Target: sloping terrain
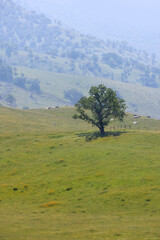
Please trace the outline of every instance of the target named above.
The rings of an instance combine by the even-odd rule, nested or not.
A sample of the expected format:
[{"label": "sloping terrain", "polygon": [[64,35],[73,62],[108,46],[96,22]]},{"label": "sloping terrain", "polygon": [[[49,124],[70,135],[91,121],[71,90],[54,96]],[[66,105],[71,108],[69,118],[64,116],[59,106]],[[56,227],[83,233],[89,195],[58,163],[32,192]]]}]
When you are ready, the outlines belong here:
[{"label": "sloping terrain", "polygon": [[[87,95],[89,90],[90,86],[99,84],[104,83],[108,87],[110,87],[117,91],[118,94],[126,100],[128,112],[133,112],[137,113],[141,115],[150,115],[154,118],[160,118],[160,98],[159,89],[155,88],[149,88],[144,86],[118,82],[103,78],[88,77],[80,76],[75,76],[68,74],[59,74],[51,72],[44,71],[31,69],[22,67],[18,67],[18,72],[23,72],[28,79],[34,78],[35,79],[39,79],[39,85],[41,90],[41,94],[37,94],[34,90],[31,91],[20,87],[13,84],[1,82],[0,95],[1,96],[0,103],[7,106],[8,105],[15,107],[22,108],[44,108],[48,107],[65,106],[69,106],[75,104],[79,99],[83,95]],[[16,101],[10,102],[6,102],[6,99],[8,99],[8,95],[14,95]]]},{"label": "sloping terrain", "polygon": [[[0,104],[7,106],[26,108],[36,108],[61,105],[72,105],[83,95],[87,93],[91,85],[103,82],[117,90],[122,97],[127,101],[129,111],[135,112],[145,115],[150,115],[159,118],[159,104],[160,72],[159,63],[154,54],[151,55],[144,51],[138,50],[130,46],[126,43],[112,40],[103,41],[92,37],[83,35],[73,30],[66,29],[61,23],[56,20],[53,22],[42,14],[37,14],[34,12],[29,12],[18,5],[11,0],[4,0],[1,2],[0,15],[0,32],[1,30],[0,40]],[[78,83],[75,83],[75,79],[78,79]]]},{"label": "sloping terrain", "polygon": [[[81,121],[72,119],[74,108],[63,108],[47,110],[32,110],[26,111],[4,108],[0,107],[0,167],[1,171],[0,186],[0,235],[2,239],[22,240],[27,239],[53,239],[57,240],[66,239],[84,239],[133,240],[160,239],[160,233],[160,208],[159,199],[160,195],[159,158],[160,121],[144,118],[138,119],[140,128],[147,126],[153,130],[128,130],[110,131],[108,137],[93,139],[87,142],[85,137],[91,134],[94,129]],[[134,120],[133,115],[129,115],[124,124],[129,124]]]},{"label": "sloping terrain", "polygon": [[131,1],[121,1],[117,0],[111,1],[101,0],[97,1],[87,0],[88,1],[83,0],[79,1],[71,0],[67,0],[67,5],[65,0],[57,1],[59,0],[46,0],[45,2],[42,0],[15,0],[16,2],[21,4],[29,9],[34,10],[38,12],[44,12],[46,16],[47,16],[54,20],[55,18],[59,19],[68,26],[78,30],[79,31],[88,34],[96,36],[101,39],[105,39],[106,40],[108,36],[114,39],[121,39],[131,43],[141,49],[147,49],[151,52],[155,52],[158,56],[160,51],[159,40],[160,31],[159,28],[159,6],[160,6],[158,1],[154,1],[154,5],[151,0],[143,1],[145,0],[137,1],[139,0]]},{"label": "sloping terrain", "polygon": [[62,73],[67,73],[105,77],[113,80],[116,79],[123,82],[138,82],[142,85],[150,87],[158,87],[160,83],[159,78],[159,71],[155,56],[151,55],[147,52],[138,50],[130,46],[126,43],[112,40],[104,41],[88,36],[83,35],[73,30],[68,30],[58,21],[53,22],[49,19],[42,15],[27,11],[13,2],[11,1],[5,0],[2,2],[0,23],[1,35],[0,39],[1,45],[1,54],[5,60],[14,65],[19,65]]}]

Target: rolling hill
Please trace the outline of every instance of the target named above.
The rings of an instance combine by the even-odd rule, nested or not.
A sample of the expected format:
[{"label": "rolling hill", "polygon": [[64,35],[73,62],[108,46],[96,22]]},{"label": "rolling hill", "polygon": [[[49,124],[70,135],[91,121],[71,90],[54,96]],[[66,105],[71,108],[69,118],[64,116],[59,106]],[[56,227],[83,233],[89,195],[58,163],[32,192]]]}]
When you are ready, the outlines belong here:
[{"label": "rolling hill", "polygon": [[[113,240],[117,239],[124,240],[154,239],[158,240],[160,236],[160,215],[159,158],[160,150],[159,145],[160,131],[160,121],[142,117],[138,119],[139,127],[131,130],[125,129],[109,131],[108,136],[87,141],[87,136],[92,136],[94,128],[80,120],[71,119],[75,108],[62,108],[46,110],[24,110],[0,107],[0,167],[1,171],[0,186],[0,235],[2,239],[22,240],[27,239],[51,239],[62,240],[75,239],[79,240],[103,239]],[[123,124],[131,124],[134,120],[133,115],[128,115]],[[117,126],[117,122],[112,121],[112,126]]]},{"label": "rolling hill", "polygon": [[112,87],[119,92],[119,93],[127,102],[129,111],[136,112],[140,114],[151,115],[154,117],[159,117],[159,102],[160,74],[159,63],[154,54],[151,55],[145,51],[138,50],[130,46],[126,43],[112,40],[103,41],[93,37],[81,34],[73,30],[69,30],[60,22],[56,20],[52,21],[41,14],[36,14],[35,12],[26,10],[11,0],[4,0],[1,2],[0,15],[0,28],[1,32],[0,39],[0,52],[1,64],[0,70],[3,74],[4,64],[13,69],[9,80],[0,72],[0,104],[8,106],[24,108],[36,108],[60,105],[73,105],[77,99],[74,98],[75,95],[80,96],[85,95],[91,85],[105,82],[107,86]]}]

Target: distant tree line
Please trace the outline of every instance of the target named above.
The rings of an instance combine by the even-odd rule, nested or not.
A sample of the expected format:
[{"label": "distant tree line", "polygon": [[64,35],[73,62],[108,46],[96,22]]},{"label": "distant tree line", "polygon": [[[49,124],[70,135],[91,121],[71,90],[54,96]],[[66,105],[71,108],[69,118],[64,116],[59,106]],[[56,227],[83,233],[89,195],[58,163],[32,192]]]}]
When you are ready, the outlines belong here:
[{"label": "distant tree line", "polygon": [[11,83],[19,87],[29,91],[34,92],[37,94],[41,94],[40,83],[38,79],[29,79],[24,76],[24,74],[21,74],[21,76],[18,76],[16,68],[14,68],[14,72],[11,67],[11,66],[5,63],[0,59],[0,82]]}]

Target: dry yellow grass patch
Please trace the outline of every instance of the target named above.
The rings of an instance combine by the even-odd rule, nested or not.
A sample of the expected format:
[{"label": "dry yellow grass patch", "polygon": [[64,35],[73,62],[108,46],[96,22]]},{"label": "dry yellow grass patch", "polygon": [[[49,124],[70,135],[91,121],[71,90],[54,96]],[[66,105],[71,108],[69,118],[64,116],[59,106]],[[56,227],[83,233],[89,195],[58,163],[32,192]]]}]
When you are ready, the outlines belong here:
[{"label": "dry yellow grass patch", "polygon": [[8,173],[8,177],[9,176],[17,175],[15,174],[19,171],[15,169],[15,170],[12,171]]},{"label": "dry yellow grass patch", "polygon": [[8,184],[3,184],[0,186],[5,187],[10,187],[12,185]]},{"label": "dry yellow grass patch", "polygon": [[50,190],[49,189],[48,194],[51,195],[55,194],[56,191],[54,190]]},{"label": "dry yellow grass patch", "polygon": [[96,177],[99,177],[104,175],[104,172],[98,172],[97,174],[96,172]]},{"label": "dry yellow grass patch", "polygon": [[45,208],[50,207],[56,206],[61,204],[59,203],[61,202],[55,201],[50,201],[52,202],[42,204],[41,207],[47,207]]}]

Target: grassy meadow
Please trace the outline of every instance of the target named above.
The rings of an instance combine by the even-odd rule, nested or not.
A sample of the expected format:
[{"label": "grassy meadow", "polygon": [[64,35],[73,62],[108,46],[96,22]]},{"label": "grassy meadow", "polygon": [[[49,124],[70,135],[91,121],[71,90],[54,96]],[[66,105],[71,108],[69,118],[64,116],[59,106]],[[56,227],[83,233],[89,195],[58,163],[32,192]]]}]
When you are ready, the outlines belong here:
[{"label": "grassy meadow", "polygon": [[[92,133],[97,130],[83,121],[71,119],[75,108],[62,108],[47,110],[30,110],[24,111],[0,107],[0,224],[0,239],[7,240],[33,240],[37,239],[48,240],[52,239],[57,240],[113,240],[117,239],[124,240],[160,240],[160,234],[160,164],[159,160],[160,152],[160,121],[142,117],[138,119],[138,126],[132,126],[135,120],[131,114],[127,115],[123,124],[126,128],[117,129],[120,124],[112,120],[111,125],[114,130],[110,131],[110,127],[105,137],[101,138]],[[132,129],[128,128],[131,124]]]}]

